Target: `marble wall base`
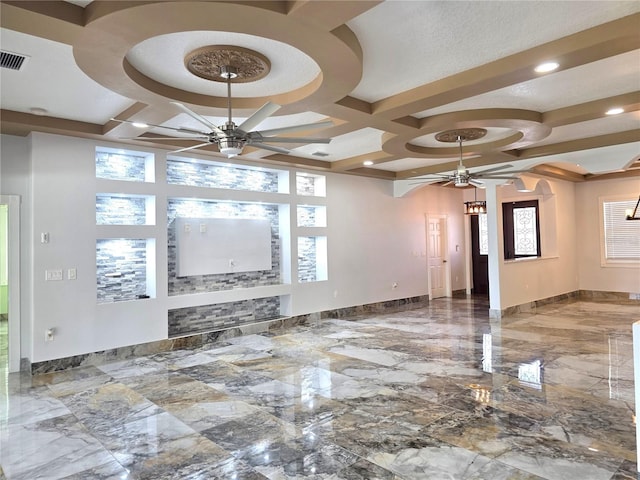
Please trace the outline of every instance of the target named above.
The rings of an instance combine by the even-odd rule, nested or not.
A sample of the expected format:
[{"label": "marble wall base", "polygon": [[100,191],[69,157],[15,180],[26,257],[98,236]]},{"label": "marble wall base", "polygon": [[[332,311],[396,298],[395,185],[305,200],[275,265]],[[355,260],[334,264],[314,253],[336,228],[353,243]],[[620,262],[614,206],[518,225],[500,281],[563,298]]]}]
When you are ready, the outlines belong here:
[{"label": "marble wall base", "polygon": [[428,305],[429,301],[429,297],[425,295],[407,298],[374,303],[332,310],[321,312],[321,318],[356,318],[361,316],[385,312],[386,313],[401,310],[406,310],[412,308],[419,308]]},{"label": "marble wall base", "polygon": [[530,313],[535,312],[536,308],[545,305],[567,301],[575,301],[579,300],[586,301],[609,302],[617,304],[639,304],[640,300],[634,300],[629,298],[631,294],[624,292],[611,292],[587,290],[578,290],[575,291],[530,302],[518,305],[512,306],[502,310],[490,309],[490,318],[500,318],[522,313]]},{"label": "marble wall base", "polygon": [[269,320],[216,331],[208,332],[118,348],[47,361],[31,363],[29,368],[23,368],[35,375],[77,367],[90,365],[94,366],[104,364],[108,362],[155,354],[168,351],[186,349],[195,349],[210,344],[239,336],[261,333],[305,324],[312,318],[308,315],[296,317],[289,317]]},{"label": "marble wall base", "polygon": [[640,300],[633,299],[629,298],[631,294],[626,292],[614,292],[602,291],[584,290],[580,290],[579,295],[581,300],[586,301],[609,302],[619,304],[639,304]]},{"label": "marble wall base", "polygon": [[387,312],[425,306],[428,302],[428,296],[422,296],[371,304],[330,311],[318,312],[304,315],[266,320],[234,327],[141,344],[129,346],[47,361],[31,363],[25,358],[21,366],[21,371],[29,372],[34,375],[64,370],[71,368],[90,365],[94,366],[104,364],[111,361],[122,360],[174,350],[189,349],[195,349],[210,344],[239,336],[261,333],[271,331],[279,331],[299,325],[309,325],[320,322],[323,318],[336,318],[353,317],[373,313]]}]

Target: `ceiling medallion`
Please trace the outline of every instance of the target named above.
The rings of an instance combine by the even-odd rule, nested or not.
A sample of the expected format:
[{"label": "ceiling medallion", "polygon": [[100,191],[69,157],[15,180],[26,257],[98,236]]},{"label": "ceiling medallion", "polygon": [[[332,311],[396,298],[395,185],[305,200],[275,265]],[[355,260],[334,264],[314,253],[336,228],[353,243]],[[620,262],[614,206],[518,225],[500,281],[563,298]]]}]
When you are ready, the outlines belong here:
[{"label": "ceiling medallion", "polygon": [[223,67],[233,67],[238,74],[229,80],[233,83],[246,83],[258,80],[266,76],[270,70],[270,62],[264,55],[249,49],[228,45],[215,45],[198,48],[185,56],[185,65],[192,74],[208,80],[227,83],[227,79],[223,71]]},{"label": "ceiling medallion", "polygon": [[458,142],[461,140],[466,141],[470,141],[479,139],[483,137],[487,134],[487,130],[482,128],[466,128],[462,129],[456,129],[444,131],[439,133],[435,135],[435,139],[441,142],[445,142],[449,143]]}]

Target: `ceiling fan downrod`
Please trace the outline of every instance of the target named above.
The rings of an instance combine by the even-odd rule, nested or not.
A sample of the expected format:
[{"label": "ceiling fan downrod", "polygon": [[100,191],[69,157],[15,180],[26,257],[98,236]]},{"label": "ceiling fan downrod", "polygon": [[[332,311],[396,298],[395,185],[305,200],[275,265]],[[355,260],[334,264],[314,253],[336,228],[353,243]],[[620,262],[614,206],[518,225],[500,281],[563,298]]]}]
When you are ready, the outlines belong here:
[{"label": "ceiling fan downrod", "polygon": [[227,89],[227,103],[228,117],[227,126],[231,129],[235,128],[235,125],[232,120],[231,90],[231,79],[238,77],[238,68],[228,65],[220,67],[220,76],[226,79]]}]

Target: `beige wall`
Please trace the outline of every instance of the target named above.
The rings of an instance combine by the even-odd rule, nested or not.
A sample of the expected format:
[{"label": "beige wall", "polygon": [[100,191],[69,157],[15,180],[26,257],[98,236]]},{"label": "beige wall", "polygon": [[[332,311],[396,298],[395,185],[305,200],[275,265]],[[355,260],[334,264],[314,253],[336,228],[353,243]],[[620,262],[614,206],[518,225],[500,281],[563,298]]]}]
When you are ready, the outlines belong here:
[{"label": "beige wall", "polygon": [[640,265],[633,267],[605,267],[601,265],[601,257],[600,198],[621,195],[635,199],[640,193],[640,177],[632,177],[625,179],[595,181],[576,184],[576,222],[579,241],[576,245],[578,259],[579,289],[586,290],[640,293]]},{"label": "beige wall", "polygon": [[[547,179],[538,181],[538,191],[531,193],[518,193],[513,186],[501,187],[501,202],[538,198],[541,206],[540,219],[542,258],[528,260],[505,261],[501,259],[500,279],[501,291],[501,309],[576,291],[579,284],[576,247],[578,237],[574,215],[576,208],[574,183],[558,180]],[[543,185],[552,194],[544,193]]]}]

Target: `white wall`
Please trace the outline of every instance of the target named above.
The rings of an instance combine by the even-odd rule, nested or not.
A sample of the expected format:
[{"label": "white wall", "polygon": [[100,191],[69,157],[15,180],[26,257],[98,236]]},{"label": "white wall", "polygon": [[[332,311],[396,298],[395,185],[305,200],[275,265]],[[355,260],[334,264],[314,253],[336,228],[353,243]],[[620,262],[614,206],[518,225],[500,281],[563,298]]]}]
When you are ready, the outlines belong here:
[{"label": "white wall", "polygon": [[[426,250],[426,214],[447,214],[449,249],[448,261],[451,266],[452,290],[465,289],[464,256],[464,230],[461,193],[453,190],[427,186],[420,189],[408,197],[394,198],[392,182],[348,175],[328,174],[327,196],[329,281],[318,284],[299,284],[294,286],[294,314],[300,314],[428,294],[428,283]],[[456,252],[455,245],[461,245]]]},{"label": "white wall", "polygon": [[[555,219],[549,208],[540,211],[542,258],[508,261],[504,261],[503,247],[500,252],[500,269],[501,309],[576,291],[579,285],[576,247],[578,240],[575,218],[576,208],[574,183],[558,180],[545,179],[553,193],[552,203],[555,203]],[[536,194],[518,193],[513,186],[499,187],[501,202],[534,199]],[[502,235],[502,215],[499,211],[499,230]],[[552,249],[548,249],[551,243]],[[547,241],[545,246],[545,236]]]},{"label": "white wall", "polygon": [[640,177],[631,177],[627,179],[604,180],[583,183],[576,186],[576,201],[580,208],[576,210],[576,220],[580,242],[576,245],[577,249],[579,268],[579,288],[583,290],[626,292],[640,293],[640,265],[634,268],[624,267],[605,267],[601,265],[601,234],[599,208],[599,198],[608,196],[625,195],[635,200],[640,194]]},{"label": "white wall", "polygon": [[32,264],[31,257],[32,251],[30,239],[32,238],[31,164],[30,155],[30,138],[5,135],[0,135],[0,195],[19,195],[21,200],[20,211],[20,262],[21,268],[20,303],[21,321],[20,336],[21,340],[20,349],[22,358],[32,358],[32,314],[31,269]]},{"label": "white wall", "polygon": [[[27,197],[24,226],[34,224],[23,236],[24,243],[33,251],[33,265],[26,257],[22,263],[25,281],[33,282],[25,291],[27,298],[33,298],[33,310],[22,322],[28,326],[23,332],[23,339],[29,343],[28,356],[33,363],[167,338],[167,310],[174,305],[189,300],[167,295],[166,208],[167,192],[175,190],[175,186],[166,186],[164,171],[165,152],[151,149],[145,150],[156,154],[156,184],[134,186],[156,196],[157,225],[118,227],[117,232],[128,228],[134,238],[157,238],[157,298],[98,305],[96,301],[96,226],[95,197],[98,186],[95,176],[95,146],[118,147],[102,142],[38,133],[31,136],[31,151],[27,140],[13,137],[3,138],[3,168],[6,163],[12,174],[1,182],[8,193],[20,193]],[[391,182],[348,175],[327,173],[327,204],[328,281],[299,284],[295,280],[290,285],[276,288],[290,296],[290,314],[295,315],[428,294],[426,260],[425,214],[446,214],[450,247],[449,258],[453,291],[465,288],[464,259],[464,235],[461,192],[450,189],[425,187],[406,198],[393,198]],[[221,200],[240,198],[236,191],[208,193],[201,190],[179,187],[187,196],[212,195]],[[45,281],[45,270],[63,270],[64,281]],[[291,208],[295,213],[295,203],[304,201],[293,193],[288,196],[278,196],[279,201],[291,203]],[[20,146],[20,162],[7,160],[11,145]],[[291,215],[291,238],[304,233],[295,223],[295,215]],[[55,328],[55,341],[45,342],[45,332],[50,328]],[[127,182],[112,182],[113,186],[129,194]],[[77,269],[77,280],[69,280],[67,274],[70,268]],[[49,243],[40,243],[40,233],[49,233]],[[226,294],[203,294],[223,299]],[[262,195],[250,193],[249,197],[259,199]],[[297,170],[290,169],[292,179]]]}]

